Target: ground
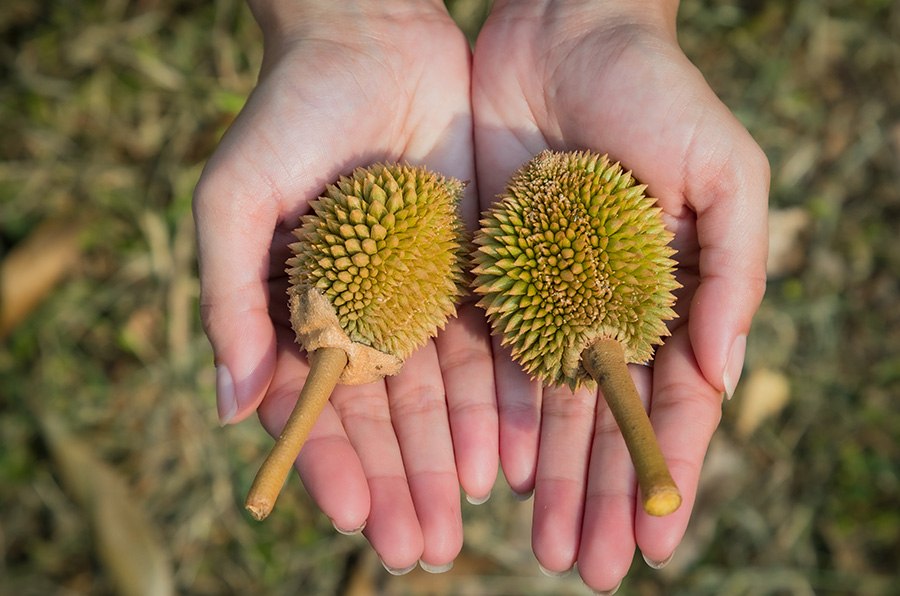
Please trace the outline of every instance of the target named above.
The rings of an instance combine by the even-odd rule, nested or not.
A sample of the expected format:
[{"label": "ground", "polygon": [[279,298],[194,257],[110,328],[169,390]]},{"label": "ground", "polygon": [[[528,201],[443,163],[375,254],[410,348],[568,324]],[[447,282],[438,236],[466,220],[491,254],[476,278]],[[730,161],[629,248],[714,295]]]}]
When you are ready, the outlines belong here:
[{"label": "ground", "polygon": [[[86,0],[81,3],[5,1],[0,13],[0,257],[6,268],[17,258],[36,276],[63,271],[51,288],[35,294],[36,308],[0,336],[0,594],[114,594],[157,580],[185,594],[588,594],[576,576],[554,579],[540,575],[529,545],[530,503],[515,501],[500,479],[488,504],[464,507],[466,546],[453,571],[436,577],[418,571],[399,579],[384,573],[362,538],[338,535],[312,505],[297,480],[281,497],[276,523],[256,524],[241,510],[241,500],[270,441],[254,421],[222,429],[216,423],[211,353],[197,318],[198,289],[190,200],[200,169],[254,84],[261,53],[258,29],[239,0],[193,3],[174,0]],[[710,449],[701,493],[687,537],[667,569],[653,572],[638,557],[620,594],[889,594],[900,580],[900,411],[894,401],[900,393],[900,252],[895,247],[900,220],[900,4],[887,0],[686,2],[680,9],[680,42],[716,91],[762,145],[772,165],[772,253],[767,294],[750,334],[745,375]],[[449,3],[472,33],[484,10],[478,1]],[[124,529],[128,540],[116,547],[116,532]],[[23,277],[4,282],[15,293]]]}]

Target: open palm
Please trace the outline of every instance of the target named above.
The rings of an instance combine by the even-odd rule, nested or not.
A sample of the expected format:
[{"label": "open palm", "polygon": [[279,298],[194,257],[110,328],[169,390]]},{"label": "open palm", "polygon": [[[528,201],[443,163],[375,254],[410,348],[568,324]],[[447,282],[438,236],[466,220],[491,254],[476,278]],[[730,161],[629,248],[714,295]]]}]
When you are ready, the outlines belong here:
[{"label": "open palm", "polygon": [[626,575],[636,544],[652,565],[666,561],[683,536],[695,497],[699,473],[708,443],[719,421],[722,393],[733,391],[742,364],[744,339],[765,287],[767,161],[749,135],[720,102],[678,47],[675,39],[674,14],[646,14],[634,19],[613,3],[498,3],[478,38],[474,55],[473,102],[478,182],[482,205],[487,208],[512,172],[543,149],[594,149],[624,163],[660,202],[668,227],[674,231],[682,290],[678,294],[679,318],[671,326],[672,334],[658,350],[652,368],[632,366],[636,384],[646,400],[660,445],[686,501],[679,511],[665,518],[651,518],[640,509],[633,470],[623,441],[604,402],[591,392],[541,388],[527,379],[499,348],[495,365],[499,406],[501,463],[510,485],[519,492],[535,491],[533,546],[540,565],[552,572],[566,571],[576,563],[584,581],[595,589],[610,590]]},{"label": "open palm", "polygon": [[[258,408],[263,425],[274,435],[282,428],[308,372],[307,360],[295,343],[288,321],[284,267],[291,231],[326,184],[357,167],[380,161],[409,161],[467,181],[474,180],[469,89],[469,47],[442,7],[426,3],[399,9],[391,2],[370,4],[363,15],[353,4],[334,3],[339,14],[304,16],[266,33],[266,53],[259,84],[205,170],[195,195],[202,284],[201,314],[216,355],[219,413],[223,423],[240,421]],[[337,388],[296,463],[310,494],[341,531],[363,530],[389,570],[405,570],[419,561],[433,569],[451,564],[462,544],[459,482],[473,499],[487,497],[497,472],[496,418],[489,347],[477,315],[465,307],[440,336],[410,357],[401,373],[378,384]],[[463,210],[470,225],[477,219],[476,188],[470,183]]]}]

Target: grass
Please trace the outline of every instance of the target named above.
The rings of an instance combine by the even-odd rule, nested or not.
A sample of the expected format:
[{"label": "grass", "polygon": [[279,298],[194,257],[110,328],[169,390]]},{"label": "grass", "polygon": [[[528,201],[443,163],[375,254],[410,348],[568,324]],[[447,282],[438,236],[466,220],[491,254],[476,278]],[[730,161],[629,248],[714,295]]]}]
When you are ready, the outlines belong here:
[{"label": "grass", "polygon": [[[51,412],[72,432],[63,445],[86,447],[129,493],[151,535],[163,546],[179,594],[267,593],[432,594],[586,593],[576,577],[552,580],[539,575],[529,545],[529,503],[517,503],[499,485],[488,505],[464,508],[467,544],[453,572],[436,577],[416,572],[399,580],[383,574],[361,538],[338,536],[299,489],[283,492],[277,523],[255,524],[240,505],[270,439],[252,422],[220,430],[215,420],[211,354],[196,317],[198,289],[189,198],[201,168],[254,83],[261,52],[258,30],[241,2],[226,0],[197,4],[165,0],[40,3],[11,0],[0,6],[0,252],[15,250],[47,219],[78,222],[83,257],[41,305],[0,343],[0,594],[116,594],[111,568],[134,553],[101,554],[97,530],[49,450],[49,437],[38,422]],[[900,225],[900,6],[887,0],[710,3],[692,0],[681,4],[681,42],[717,92],[759,140],[773,164],[772,215],[799,214],[801,225],[777,239],[793,242],[790,258],[774,270],[749,342],[745,382],[763,370],[787,383],[787,395],[748,431],[737,431],[749,405],[774,399],[772,385],[744,382],[726,412],[708,459],[701,498],[685,541],[669,568],[654,573],[637,561],[620,594],[889,594],[900,578],[900,413],[895,402],[900,390],[900,254],[893,245]],[[480,18],[474,3],[458,3],[459,15]]]}]

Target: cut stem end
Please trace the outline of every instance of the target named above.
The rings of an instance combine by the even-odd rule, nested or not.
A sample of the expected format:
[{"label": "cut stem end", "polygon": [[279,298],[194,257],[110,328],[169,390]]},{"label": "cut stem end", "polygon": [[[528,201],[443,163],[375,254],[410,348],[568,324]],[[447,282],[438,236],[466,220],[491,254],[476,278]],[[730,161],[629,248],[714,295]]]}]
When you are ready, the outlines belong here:
[{"label": "cut stem end", "polygon": [[245,502],[245,507],[257,521],[261,521],[270,514],[293,465],[321,412],[327,403],[334,388],[347,363],[347,353],[338,348],[320,348],[310,355],[310,371],[297,402],[280,435],[257,474]]},{"label": "cut stem end", "polygon": [[660,517],[668,515],[678,509],[681,506],[682,498],[676,486],[659,486],[655,493],[643,495],[643,507],[646,512],[651,515]]},{"label": "cut stem end", "polygon": [[682,500],[680,493],[672,478],[657,441],[648,417],[627,368],[623,347],[618,341],[610,339],[600,339],[582,352],[582,365],[598,384],[624,438],[635,469],[640,489],[643,496],[643,508],[650,515],[665,516],[678,509]]}]

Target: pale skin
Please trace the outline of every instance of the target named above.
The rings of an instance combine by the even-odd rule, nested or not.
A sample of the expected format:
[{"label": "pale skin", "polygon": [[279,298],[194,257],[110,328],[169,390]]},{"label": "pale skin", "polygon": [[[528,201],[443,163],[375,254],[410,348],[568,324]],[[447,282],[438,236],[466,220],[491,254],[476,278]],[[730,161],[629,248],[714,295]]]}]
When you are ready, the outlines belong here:
[{"label": "pale skin", "polygon": [[687,526],[706,449],[720,418],[722,393],[733,391],[743,360],[743,342],[765,287],[767,161],[750,136],[719,101],[677,46],[674,29],[676,5],[670,2],[496,2],[473,53],[440,3],[420,0],[327,3],[259,0],[250,3],[266,37],[266,52],[259,85],[206,169],[194,197],[201,265],[202,317],[216,356],[220,418],[233,424],[257,411],[265,428],[276,435],[288,416],[309,368],[287,323],[283,269],[290,228],[327,183],[354,167],[378,160],[408,160],[469,181],[463,212],[472,227],[515,169],[543,149],[592,148],[623,162],[659,199],[679,252],[679,317],[651,367],[631,367],[684,504],[670,517],[652,518],[641,511],[631,461],[603,400],[595,392],[543,389],[528,380],[489,336],[482,312],[467,304],[440,335],[411,357],[402,373],[381,383],[336,389],[296,463],[304,484],[324,513],[344,532],[360,528],[388,568],[401,572],[420,561],[433,571],[448,567],[462,546],[459,486],[476,502],[490,495],[500,460],[509,485],[518,493],[534,492],[533,549],[540,565],[560,573],[575,565],[593,590],[611,590],[622,580],[637,546],[649,562],[662,563],[674,552]]}]

